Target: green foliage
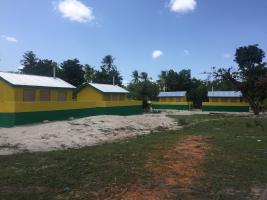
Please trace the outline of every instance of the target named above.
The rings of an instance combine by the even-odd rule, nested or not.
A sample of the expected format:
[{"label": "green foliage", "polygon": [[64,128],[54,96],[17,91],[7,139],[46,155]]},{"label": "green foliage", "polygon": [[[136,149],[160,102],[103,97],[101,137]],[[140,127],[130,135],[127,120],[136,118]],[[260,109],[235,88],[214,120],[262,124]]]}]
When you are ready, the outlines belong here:
[{"label": "green foliage", "polygon": [[201,108],[202,104],[202,102],[204,102],[208,101],[207,93],[209,88],[209,84],[207,82],[196,79],[193,78],[191,81],[191,87],[186,91],[188,91],[187,94],[188,100],[192,101],[193,103],[193,107],[196,108]]},{"label": "green foliage", "polygon": [[27,52],[23,55],[23,59],[20,61],[21,65],[25,66],[21,69],[22,74],[23,73],[28,74],[34,74],[34,69],[36,66],[39,60],[39,59],[33,51],[29,51]]},{"label": "green foliage", "polygon": [[84,82],[84,76],[83,65],[81,65],[79,60],[75,58],[76,59],[70,59],[62,62],[61,64],[62,74],[60,75],[62,79],[71,84],[77,87],[80,85],[82,85]]},{"label": "green foliage", "polygon": [[[57,63],[51,60],[47,59],[39,59],[32,51],[28,51],[23,55],[23,59],[20,62],[24,67],[20,70],[22,73],[27,74],[37,75],[48,76],[53,76],[53,68],[57,68]],[[60,73],[59,69],[58,68],[57,73]]]},{"label": "green foliage", "polygon": [[84,78],[86,82],[92,82],[94,78],[96,70],[95,72],[94,68],[87,64],[85,65],[84,66]]},{"label": "green foliage", "polygon": [[122,86],[122,77],[117,69],[116,65],[114,63],[115,58],[110,55],[105,56],[102,61],[102,65],[100,66],[100,70],[96,70],[88,64],[82,65],[77,58],[73,59],[69,59],[61,63],[59,68],[57,63],[51,60],[45,59],[39,59],[32,51],[28,51],[23,55],[23,59],[20,61],[23,66],[20,72],[27,74],[47,76],[53,76],[53,68],[56,67],[56,75],[66,81],[75,86],[79,86],[85,82],[91,82],[107,84],[113,84],[113,76],[115,79],[115,84],[121,86]]},{"label": "green foliage", "polygon": [[104,57],[102,61],[102,65],[100,66],[100,70],[95,72],[95,74],[93,80],[96,83],[109,84],[113,84],[113,77],[116,85],[122,86],[122,81],[123,79],[120,73],[117,69],[116,65],[114,63],[115,58],[110,55],[108,55]]},{"label": "green foliage", "polygon": [[132,73],[132,78],[133,78],[132,82],[134,83],[138,83],[140,80],[139,81],[140,77],[139,72],[136,70],[135,69]]},{"label": "green foliage", "polygon": [[257,116],[261,110],[263,112],[264,102],[267,97],[267,70],[266,63],[262,61],[265,56],[264,50],[258,48],[258,45],[248,45],[250,46],[241,47],[236,50],[235,59],[238,65],[238,70],[234,70],[231,68],[226,69],[222,68],[214,72],[214,77],[218,79],[223,80],[231,81],[237,90],[240,90],[245,98],[248,100],[252,109]]},{"label": "green foliage", "polygon": [[195,108],[200,108],[203,101],[206,101],[207,99],[208,84],[204,81],[199,80],[191,77],[191,72],[190,70],[186,70],[184,69],[179,72],[176,72],[172,69],[168,71],[162,71],[157,82],[161,91],[187,91],[187,94],[188,100],[193,101],[193,104]]},{"label": "green foliage", "polygon": [[141,72],[141,81],[136,82],[135,78],[127,87],[128,91],[130,92],[129,97],[135,99],[146,101],[147,100],[152,100],[156,99],[159,92],[159,89],[158,84],[153,82],[148,79],[148,74],[144,72]]}]

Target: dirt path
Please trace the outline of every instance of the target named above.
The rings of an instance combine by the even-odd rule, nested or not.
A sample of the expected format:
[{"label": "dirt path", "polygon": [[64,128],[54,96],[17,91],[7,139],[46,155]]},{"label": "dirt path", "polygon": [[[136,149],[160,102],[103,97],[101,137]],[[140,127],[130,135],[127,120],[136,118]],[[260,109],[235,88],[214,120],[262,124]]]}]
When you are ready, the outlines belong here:
[{"label": "dirt path", "polygon": [[205,172],[201,166],[202,163],[205,158],[205,154],[210,148],[206,138],[198,136],[186,136],[178,140],[175,148],[168,150],[162,160],[157,158],[151,157],[147,162],[147,167],[152,170],[154,177],[150,184],[137,183],[131,186],[126,190],[122,191],[118,194],[114,194],[104,199],[112,200],[116,200],[120,199],[125,200],[147,200],[178,199],[191,199],[199,194],[205,187],[200,180],[205,176]]}]

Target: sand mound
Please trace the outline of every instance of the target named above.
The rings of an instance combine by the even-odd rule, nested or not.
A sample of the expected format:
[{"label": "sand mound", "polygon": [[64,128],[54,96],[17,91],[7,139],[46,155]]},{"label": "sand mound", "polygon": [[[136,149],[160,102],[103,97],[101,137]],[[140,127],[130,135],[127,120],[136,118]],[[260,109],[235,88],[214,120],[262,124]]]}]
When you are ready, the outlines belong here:
[{"label": "sand mound", "polygon": [[62,121],[25,126],[21,126],[12,128],[0,128],[0,155],[4,155],[28,151],[32,152],[39,151],[47,151],[71,148],[78,148],[86,146],[90,146],[102,143],[125,139],[149,133],[153,131],[168,129],[177,129],[178,127],[176,122],[172,118],[167,117],[165,113],[159,114],[148,114],[132,116],[97,116],[89,117],[68,121]]}]

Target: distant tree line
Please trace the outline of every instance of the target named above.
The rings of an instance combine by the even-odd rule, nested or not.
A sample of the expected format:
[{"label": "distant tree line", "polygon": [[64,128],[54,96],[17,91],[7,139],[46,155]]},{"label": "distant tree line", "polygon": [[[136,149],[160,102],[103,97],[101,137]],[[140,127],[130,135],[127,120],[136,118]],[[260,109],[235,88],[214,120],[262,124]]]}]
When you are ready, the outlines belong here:
[{"label": "distant tree line", "polygon": [[113,78],[116,85],[122,86],[122,77],[117,69],[116,65],[114,63],[115,58],[110,55],[105,56],[102,60],[100,70],[96,70],[93,66],[92,68],[89,64],[82,65],[77,58],[71,59],[66,60],[59,64],[52,60],[46,59],[42,59],[38,58],[34,52],[28,50],[23,56],[21,63],[23,67],[20,71],[25,74],[37,75],[48,76],[53,76],[53,68],[56,67],[56,75],[64,80],[77,87],[81,85],[85,82],[93,82],[98,83],[113,84]]},{"label": "distant tree line", "polygon": [[[213,90],[240,90],[249,103],[256,115],[263,111],[265,102],[267,102],[267,69],[266,64],[263,60],[265,56],[265,52],[256,45],[248,45],[250,46],[241,47],[236,50],[235,61],[239,67],[235,70],[232,68],[213,68],[213,71],[206,73],[211,75],[212,79],[203,80],[195,78],[191,76],[191,70],[183,69],[177,72],[172,69],[165,71],[161,71],[156,81],[153,81],[146,72],[139,72],[136,70],[132,72],[132,79],[127,88],[130,92],[129,97],[133,99],[143,100],[143,101],[156,99],[160,91],[187,91],[188,100],[193,102],[195,108],[200,108],[203,101],[207,101],[207,91]],[[53,76],[53,68],[56,67],[57,76],[74,85],[79,86],[85,82],[91,82],[108,84],[112,84],[114,79],[116,85],[122,86],[123,79],[115,64],[115,58],[110,55],[104,57],[98,70],[88,64],[82,65],[78,59],[69,59],[59,64],[50,59],[40,59],[31,51],[24,53],[21,63],[23,66],[21,73],[49,76]]]}]

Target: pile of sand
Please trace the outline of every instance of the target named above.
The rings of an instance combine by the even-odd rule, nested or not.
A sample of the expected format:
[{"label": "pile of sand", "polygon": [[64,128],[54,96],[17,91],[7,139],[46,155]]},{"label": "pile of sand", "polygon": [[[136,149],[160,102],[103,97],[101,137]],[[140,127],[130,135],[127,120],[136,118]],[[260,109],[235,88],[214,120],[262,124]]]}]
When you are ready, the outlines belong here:
[{"label": "pile of sand", "polygon": [[0,155],[4,155],[28,151],[32,152],[41,151],[49,151],[63,149],[84,147],[129,138],[150,133],[152,131],[162,130],[166,129],[170,130],[179,128],[174,119],[167,117],[165,112],[160,114],[148,114],[132,116],[97,116],[89,117],[68,121],[60,121],[26,126],[22,126],[11,128],[0,128]]}]

